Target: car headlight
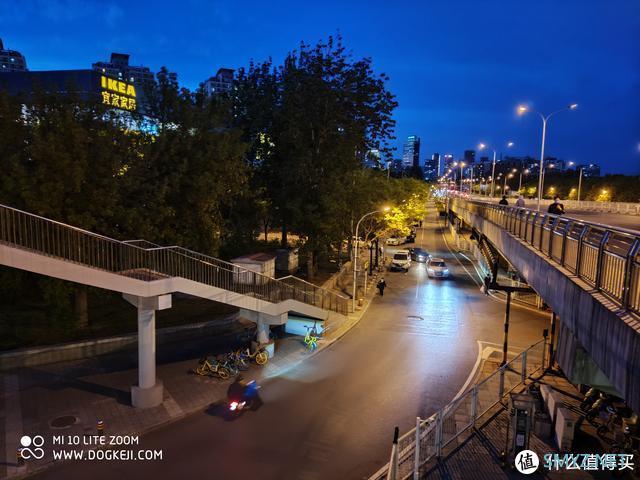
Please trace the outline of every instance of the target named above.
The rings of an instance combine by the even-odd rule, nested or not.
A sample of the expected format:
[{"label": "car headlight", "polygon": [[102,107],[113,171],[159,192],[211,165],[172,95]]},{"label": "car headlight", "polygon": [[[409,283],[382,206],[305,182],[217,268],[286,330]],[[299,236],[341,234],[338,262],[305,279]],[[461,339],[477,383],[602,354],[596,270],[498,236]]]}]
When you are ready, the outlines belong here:
[{"label": "car headlight", "polygon": [[428,268],[428,273],[434,273],[434,269],[432,268]]},{"label": "car headlight", "polygon": [[449,272],[449,270],[448,269],[444,269],[443,272],[444,274],[448,274]]}]

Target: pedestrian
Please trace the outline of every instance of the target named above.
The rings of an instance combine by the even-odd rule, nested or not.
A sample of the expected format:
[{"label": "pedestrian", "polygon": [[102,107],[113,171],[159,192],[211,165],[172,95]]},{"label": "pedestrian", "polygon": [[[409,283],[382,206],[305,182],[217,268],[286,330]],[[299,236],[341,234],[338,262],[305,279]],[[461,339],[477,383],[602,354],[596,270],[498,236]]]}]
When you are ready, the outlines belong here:
[{"label": "pedestrian", "polygon": [[380,296],[383,296],[385,287],[386,287],[386,283],[383,277],[377,283],[376,287],[379,290]]},{"label": "pedestrian", "polygon": [[499,201],[499,205],[507,205],[509,204],[507,199],[506,195],[503,195],[501,200]]},{"label": "pedestrian", "polygon": [[422,228],[423,222],[421,219],[419,222],[419,227]]},{"label": "pedestrian", "polygon": [[488,273],[484,278],[484,293],[487,295],[489,295],[489,290],[491,282],[491,277]]},{"label": "pedestrian", "polygon": [[522,195],[519,195],[518,198],[515,203],[516,207],[521,208],[525,208],[525,201]]},{"label": "pedestrian", "polygon": [[564,205],[559,201],[559,196],[555,195],[553,203],[550,204],[548,208],[548,213],[556,215],[561,215],[565,213]]}]

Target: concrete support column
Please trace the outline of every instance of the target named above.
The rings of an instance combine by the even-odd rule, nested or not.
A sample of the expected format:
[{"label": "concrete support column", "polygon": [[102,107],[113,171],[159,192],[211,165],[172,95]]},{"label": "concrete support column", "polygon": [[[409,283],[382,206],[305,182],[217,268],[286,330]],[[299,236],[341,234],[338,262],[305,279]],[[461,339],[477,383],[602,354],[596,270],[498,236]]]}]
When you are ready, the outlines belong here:
[{"label": "concrete support column", "polygon": [[270,328],[268,323],[260,315],[257,320],[257,341],[261,344],[265,344],[269,342],[269,336]]},{"label": "concrete support column", "polygon": [[171,304],[171,295],[165,295],[150,297],[139,297],[123,294],[124,298],[138,309],[138,384],[131,387],[132,405],[139,408],[150,408],[160,405],[163,400],[163,387],[162,382],[156,379],[156,343],[155,320],[155,311],[170,308]]}]

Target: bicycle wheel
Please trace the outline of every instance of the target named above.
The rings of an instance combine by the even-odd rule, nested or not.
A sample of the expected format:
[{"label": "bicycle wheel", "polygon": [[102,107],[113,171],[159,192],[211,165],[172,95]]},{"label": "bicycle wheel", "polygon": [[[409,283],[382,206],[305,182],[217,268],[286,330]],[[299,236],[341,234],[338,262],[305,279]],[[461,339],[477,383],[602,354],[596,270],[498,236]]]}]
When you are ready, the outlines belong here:
[{"label": "bicycle wheel", "polygon": [[200,364],[195,370],[195,373],[199,375],[203,376],[207,375],[207,369],[204,364]]},{"label": "bicycle wheel", "polygon": [[229,378],[230,374],[228,370],[226,368],[222,367],[218,367],[216,371],[216,373],[220,379],[225,380]]},{"label": "bicycle wheel", "polygon": [[268,356],[267,352],[263,350],[263,351],[258,352],[256,355],[255,360],[258,365],[263,365],[267,363],[268,361]]}]

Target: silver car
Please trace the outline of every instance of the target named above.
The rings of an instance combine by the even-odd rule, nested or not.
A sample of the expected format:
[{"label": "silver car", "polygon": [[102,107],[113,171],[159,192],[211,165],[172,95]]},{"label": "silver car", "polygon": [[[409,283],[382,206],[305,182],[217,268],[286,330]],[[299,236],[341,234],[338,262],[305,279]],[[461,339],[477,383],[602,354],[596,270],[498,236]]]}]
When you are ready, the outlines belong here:
[{"label": "silver car", "polygon": [[449,270],[445,262],[442,258],[430,258],[427,264],[427,273],[429,277],[433,277],[442,278],[449,276]]}]

